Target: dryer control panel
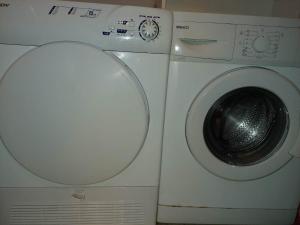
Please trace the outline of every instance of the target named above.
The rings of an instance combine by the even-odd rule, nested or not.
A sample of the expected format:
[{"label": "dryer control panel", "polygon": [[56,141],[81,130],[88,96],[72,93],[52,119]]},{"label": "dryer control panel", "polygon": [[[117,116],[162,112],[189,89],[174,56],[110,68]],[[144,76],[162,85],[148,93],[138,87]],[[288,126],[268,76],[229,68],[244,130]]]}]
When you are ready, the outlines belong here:
[{"label": "dryer control panel", "polygon": [[32,45],[39,45],[56,41],[75,41],[89,43],[100,47],[105,50],[112,50],[136,52],[165,53],[169,52],[171,43],[172,27],[172,18],[171,13],[166,10],[131,6],[124,6],[99,4],[50,0],[46,1],[32,0],[5,0],[7,7],[0,7],[0,43],[9,44]]}]

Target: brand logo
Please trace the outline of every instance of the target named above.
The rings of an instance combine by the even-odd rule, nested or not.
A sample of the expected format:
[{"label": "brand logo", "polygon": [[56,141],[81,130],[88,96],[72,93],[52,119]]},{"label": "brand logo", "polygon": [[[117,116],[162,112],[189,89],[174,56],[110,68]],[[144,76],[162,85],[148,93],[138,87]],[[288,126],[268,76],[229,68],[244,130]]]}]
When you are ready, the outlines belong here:
[{"label": "brand logo", "polygon": [[176,28],[179,29],[189,29],[189,26],[187,25],[176,25]]},{"label": "brand logo", "polygon": [[0,3],[0,7],[9,7],[10,4],[8,3]]}]

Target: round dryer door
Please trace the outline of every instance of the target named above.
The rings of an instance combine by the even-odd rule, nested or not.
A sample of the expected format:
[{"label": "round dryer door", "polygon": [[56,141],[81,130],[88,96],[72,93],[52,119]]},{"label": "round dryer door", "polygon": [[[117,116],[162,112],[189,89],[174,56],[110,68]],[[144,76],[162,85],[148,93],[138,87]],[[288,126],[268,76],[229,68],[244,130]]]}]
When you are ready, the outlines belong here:
[{"label": "round dryer door", "polygon": [[205,89],[200,92],[191,105],[187,118],[186,127],[186,135],[189,148],[194,156],[205,168],[219,176],[235,180],[244,180],[255,179],[269,174],[275,171],[285,164],[292,157],[289,153],[297,139],[299,126],[299,111],[300,107],[299,100],[300,98],[298,90],[285,78],[274,71],[266,69],[254,67],[248,67],[230,71],[222,75],[217,79],[209,84]]},{"label": "round dryer door", "polygon": [[118,174],[127,167],[134,160],[144,143],[148,131],[149,115],[147,100],[142,87],[137,78],[129,68],[121,63],[118,59],[92,46],[73,42],[57,42],[44,45],[30,51],[17,60],[6,72],[0,84],[0,133],[2,141],[14,158],[27,169],[38,176],[53,182],[65,184],[89,184],[103,181]]}]

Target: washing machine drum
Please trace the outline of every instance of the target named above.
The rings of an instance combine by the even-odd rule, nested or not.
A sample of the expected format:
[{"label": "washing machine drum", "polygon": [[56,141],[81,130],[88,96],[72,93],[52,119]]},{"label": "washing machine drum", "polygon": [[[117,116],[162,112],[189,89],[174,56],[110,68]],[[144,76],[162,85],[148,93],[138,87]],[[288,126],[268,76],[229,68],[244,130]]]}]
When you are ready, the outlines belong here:
[{"label": "washing machine drum", "polygon": [[206,116],[204,126],[204,134],[205,140],[212,153],[221,160],[229,164],[243,166],[258,163],[262,160],[271,155],[278,143],[283,141],[287,133],[288,119],[287,110],[283,102],[275,95],[271,92],[261,88],[253,87],[245,87],[230,92],[226,94],[213,105]]},{"label": "washing machine drum", "polygon": [[149,119],[149,112],[146,96],[138,79],[132,71],[115,57],[89,45],[72,42],[58,42],[44,45],[33,49],[21,57],[8,69],[1,81],[0,86],[0,137],[7,149],[16,160],[35,175],[53,182],[65,184],[90,184],[106,180],[120,173],[131,164],[141,149],[147,135]]},{"label": "washing machine drum", "polygon": [[201,90],[195,98],[190,107],[186,119],[186,137],[188,148],[196,160],[205,168],[210,172],[225,179],[236,180],[249,180],[258,179],[273,173],[278,170],[292,159],[293,155],[298,155],[299,138],[299,128],[300,124],[299,115],[300,102],[296,100],[300,98],[298,89],[285,77],[277,72],[266,68],[254,67],[241,67],[226,72],[220,75],[217,79],[213,80]]}]

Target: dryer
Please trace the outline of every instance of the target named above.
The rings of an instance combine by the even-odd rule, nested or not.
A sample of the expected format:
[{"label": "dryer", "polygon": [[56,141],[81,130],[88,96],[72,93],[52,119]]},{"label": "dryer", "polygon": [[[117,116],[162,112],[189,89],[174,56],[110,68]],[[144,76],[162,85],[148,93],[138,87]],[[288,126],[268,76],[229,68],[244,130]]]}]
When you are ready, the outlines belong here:
[{"label": "dryer", "polygon": [[158,215],[158,222],[179,223],[224,224],[292,224],[295,217],[300,198],[300,138],[299,134],[300,120],[300,54],[300,21],[288,19],[193,13],[174,12],[173,40],[168,83],[162,163]]},{"label": "dryer", "polygon": [[59,1],[15,0],[6,0],[0,7],[0,129],[0,224],[5,225],[28,224],[155,224],[158,189],[165,93],[172,25],[170,13],[164,10],[148,8]]}]

